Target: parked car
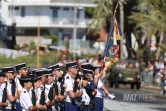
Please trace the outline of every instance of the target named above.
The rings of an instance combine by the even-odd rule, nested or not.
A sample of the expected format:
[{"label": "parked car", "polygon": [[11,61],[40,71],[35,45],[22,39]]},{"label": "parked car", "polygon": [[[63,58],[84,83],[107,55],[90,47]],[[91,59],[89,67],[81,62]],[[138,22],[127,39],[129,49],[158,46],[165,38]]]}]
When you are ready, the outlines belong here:
[{"label": "parked car", "polygon": [[115,88],[119,88],[119,84],[125,84],[123,85],[129,84],[131,85],[131,89],[135,89],[134,88],[135,85],[137,89],[140,89],[141,77],[141,75],[139,69],[139,65],[137,61],[131,60],[120,60],[114,64],[111,69],[111,74],[109,78],[110,85],[112,88],[115,84]]}]

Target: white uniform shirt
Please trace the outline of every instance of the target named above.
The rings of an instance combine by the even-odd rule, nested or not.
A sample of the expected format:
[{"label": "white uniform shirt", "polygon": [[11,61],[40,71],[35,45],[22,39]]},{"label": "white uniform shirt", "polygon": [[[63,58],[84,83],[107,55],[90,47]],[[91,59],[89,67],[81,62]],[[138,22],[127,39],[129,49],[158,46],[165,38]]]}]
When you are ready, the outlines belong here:
[{"label": "white uniform shirt", "polygon": [[[15,81],[18,87],[18,91],[22,91],[23,89],[23,88],[20,83],[19,78],[20,80],[21,76],[17,75],[15,79]],[[19,98],[15,101],[19,103]]]},{"label": "white uniform shirt", "polygon": [[[3,90],[5,89],[2,87],[2,83],[0,86],[0,102],[2,102]],[[1,110],[1,105],[0,108]]]},{"label": "white uniform shirt", "polygon": [[[42,85],[38,88],[37,92],[38,94],[37,95],[39,96],[37,101],[39,104],[40,100],[41,94],[44,89],[44,86]],[[45,102],[47,102],[48,91],[46,87],[45,88]]]},{"label": "white uniform shirt", "polygon": [[105,95],[105,93],[100,89],[102,85],[103,87],[103,84],[99,78],[97,88],[97,93],[95,97],[98,97],[103,98]]},{"label": "white uniform shirt", "polygon": [[1,87],[0,88],[0,102],[2,102],[3,91]]},{"label": "white uniform shirt", "polygon": [[85,102],[85,105],[89,105],[90,103],[90,98],[86,92],[86,91],[83,87],[82,89],[83,93],[82,97],[82,101]]},{"label": "white uniform shirt", "polygon": [[[11,87],[12,85],[8,80],[7,83],[7,87],[8,95],[12,95]],[[13,105],[7,97],[8,106],[7,107],[11,108],[11,106],[16,106],[14,102]]]},{"label": "white uniform shirt", "polygon": [[50,101],[48,97],[48,92],[49,94],[50,89],[53,85],[53,83],[49,84],[46,84],[45,86],[46,90],[45,90],[47,95],[46,100],[46,102]]},{"label": "white uniform shirt", "polygon": [[0,102],[2,102],[3,91],[4,87],[3,89],[0,85]]},{"label": "white uniform shirt", "polygon": [[69,95],[68,91],[73,90],[74,84],[74,78],[73,80],[69,74],[66,74],[65,77],[66,91],[66,96],[67,96],[65,101],[67,102],[71,102],[71,99]]},{"label": "white uniform shirt", "polygon": [[[0,87],[1,87],[2,90],[5,88],[6,84],[7,83],[2,83]],[[5,80],[5,82],[6,82],[6,81]]]},{"label": "white uniform shirt", "polygon": [[31,106],[33,106],[32,103],[31,98],[28,92],[23,88],[23,89],[20,96],[20,102],[22,109],[22,111],[31,111],[27,109]]},{"label": "white uniform shirt", "polygon": [[[34,90],[37,97],[36,104],[39,104],[39,98],[41,94],[41,92],[39,92],[39,87],[36,91],[36,89]],[[29,94],[31,98],[32,101],[32,93],[33,87],[32,87],[29,92]],[[40,91],[41,91],[41,90],[40,89]]]},{"label": "white uniform shirt", "polygon": [[18,74],[15,79],[15,81],[18,86],[18,91],[22,91],[23,87],[21,85],[19,79],[21,78]]},{"label": "white uniform shirt", "polygon": [[[59,93],[58,91],[59,94],[60,90],[59,88],[60,84],[58,81],[57,82],[56,80],[57,84]],[[52,106],[52,111],[56,111],[55,106]],[[53,82],[52,85],[54,84]],[[54,77],[54,79],[55,79],[55,78]]]},{"label": "white uniform shirt", "polygon": [[2,102],[3,91],[6,86],[6,81],[4,84],[3,82],[0,86],[0,102]]}]

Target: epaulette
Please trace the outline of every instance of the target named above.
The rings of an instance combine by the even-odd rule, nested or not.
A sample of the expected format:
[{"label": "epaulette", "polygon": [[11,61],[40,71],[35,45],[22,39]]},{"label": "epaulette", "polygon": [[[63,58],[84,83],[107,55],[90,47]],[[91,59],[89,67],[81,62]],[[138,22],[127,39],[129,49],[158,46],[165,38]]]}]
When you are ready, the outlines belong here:
[{"label": "epaulette", "polygon": [[41,90],[45,90],[43,89],[45,88],[41,87],[40,86]]},{"label": "epaulette", "polygon": [[20,79],[21,77],[16,76],[18,77],[15,78]]},{"label": "epaulette", "polygon": [[66,76],[66,79],[69,79],[69,76]]},{"label": "epaulette", "polygon": [[34,91],[32,87],[31,92],[33,92]]},{"label": "epaulette", "polygon": [[23,92],[26,93],[26,91]]}]

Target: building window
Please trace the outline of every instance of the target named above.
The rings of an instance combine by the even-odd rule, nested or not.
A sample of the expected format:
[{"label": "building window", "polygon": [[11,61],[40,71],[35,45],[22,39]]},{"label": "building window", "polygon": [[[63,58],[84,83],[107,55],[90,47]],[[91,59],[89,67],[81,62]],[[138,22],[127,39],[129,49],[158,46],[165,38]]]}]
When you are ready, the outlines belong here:
[{"label": "building window", "polygon": [[52,8],[52,16],[53,18],[57,18],[58,16],[58,10],[54,8],[53,10]]},{"label": "building window", "polygon": [[19,10],[19,7],[15,7],[15,10]]},{"label": "building window", "polygon": [[57,7],[50,7],[50,8],[52,11],[52,16],[53,18],[57,18],[58,16],[58,10],[61,8]]},{"label": "building window", "polygon": [[68,11],[70,9],[68,7],[64,7],[63,9],[64,11]]},{"label": "building window", "polygon": [[21,7],[21,16],[24,17],[25,17],[25,7]]},{"label": "building window", "polygon": [[77,12],[77,18],[80,18],[80,15],[81,9],[78,9]]},{"label": "building window", "polygon": [[20,29],[20,28],[16,30],[17,34],[24,34],[24,29]]},{"label": "building window", "polygon": [[9,10],[16,9],[14,10],[19,10],[19,7],[16,7],[12,6],[14,7],[10,6],[8,8]]},{"label": "building window", "polygon": [[50,7],[50,9],[57,9],[57,10],[61,8],[57,7]]}]

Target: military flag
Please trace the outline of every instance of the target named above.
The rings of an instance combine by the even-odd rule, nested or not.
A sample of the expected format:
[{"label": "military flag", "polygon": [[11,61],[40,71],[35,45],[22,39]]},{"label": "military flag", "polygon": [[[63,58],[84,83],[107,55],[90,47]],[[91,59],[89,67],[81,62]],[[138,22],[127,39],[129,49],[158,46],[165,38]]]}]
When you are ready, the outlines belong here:
[{"label": "military flag", "polygon": [[112,22],[111,23],[110,29],[108,35],[108,37],[104,51],[104,59],[110,62],[105,66],[106,67],[102,70],[104,71],[112,64],[118,61],[119,56],[118,53],[118,49],[117,40],[121,40],[122,39],[122,35],[120,27],[116,19],[117,18],[113,18]]},{"label": "military flag", "polygon": [[109,32],[107,41],[106,46],[104,51],[104,55],[105,59],[111,61],[111,62],[119,60],[118,59],[118,49],[117,40],[120,40],[122,37],[121,31],[118,23],[115,17],[112,21]]},{"label": "military flag", "polygon": [[122,40],[122,34],[120,26],[115,17],[114,20],[114,31],[116,38],[116,40]]}]

